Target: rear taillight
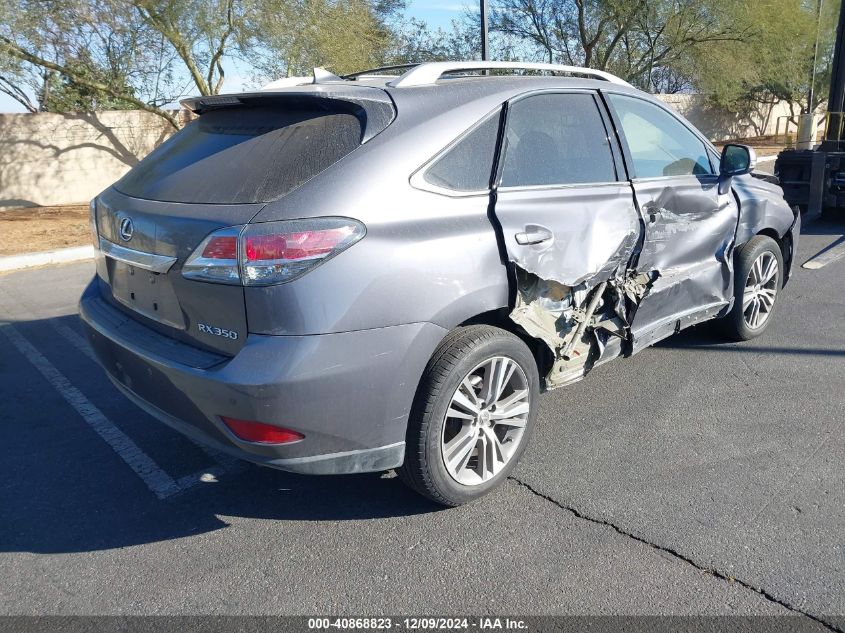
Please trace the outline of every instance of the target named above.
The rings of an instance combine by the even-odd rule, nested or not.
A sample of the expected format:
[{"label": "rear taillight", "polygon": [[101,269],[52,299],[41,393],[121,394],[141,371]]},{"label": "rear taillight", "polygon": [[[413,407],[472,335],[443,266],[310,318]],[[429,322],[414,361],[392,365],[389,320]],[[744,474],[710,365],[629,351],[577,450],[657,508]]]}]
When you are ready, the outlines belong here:
[{"label": "rear taillight", "polygon": [[299,441],[304,439],[304,435],[292,430],[259,422],[234,419],[221,416],[221,419],[230,431],[241,440],[257,443],[268,444],[285,444]]},{"label": "rear taillight", "polygon": [[214,232],[201,243],[183,266],[183,275],[191,279],[257,286],[283,283],[293,280],[346,249],[364,236],[366,228],[359,222],[346,218],[316,218],[312,219],[272,222],[233,227]]},{"label": "rear taillight", "polygon": [[238,243],[243,227],[237,226],[219,230],[206,237],[187,260],[183,267],[183,275],[188,278],[221,283],[240,284]]}]

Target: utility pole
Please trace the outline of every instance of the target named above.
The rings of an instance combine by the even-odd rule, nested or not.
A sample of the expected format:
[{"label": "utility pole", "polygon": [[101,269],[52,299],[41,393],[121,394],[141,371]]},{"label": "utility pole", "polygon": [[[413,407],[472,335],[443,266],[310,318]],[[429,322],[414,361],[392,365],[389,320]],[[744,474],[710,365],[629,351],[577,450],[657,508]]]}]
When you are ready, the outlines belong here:
[{"label": "utility pole", "polygon": [[840,10],[832,68],[828,108],[829,117],[825,140],[829,149],[842,150],[841,143],[843,139],[843,120],[845,113],[845,0],[843,0]]},{"label": "utility pole", "polygon": [[482,61],[489,61],[488,25],[488,8],[487,4],[488,0],[480,0],[481,35],[481,57]]},{"label": "utility pole", "polygon": [[819,40],[821,21],[821,17],[823,9],[824,0],[818,0],[817,5],[817,11],[816,30],[812,69],[810,79],[810,84],[808,92],[808,113],[813,114],[815,110],[813,106],[813,102],[815,97],[814,90],[815,86],[816,72],[818,62]]},{"label": "utility pole", "polygon": [[824,0],[817,0],[816,7],[816,20],[815,41],[807,100],[807,109],[799,115],[796,149],[812,150],[815,144],[816,130],[816,116],[814,107],[816,70],[818,58],[820,26]]}]

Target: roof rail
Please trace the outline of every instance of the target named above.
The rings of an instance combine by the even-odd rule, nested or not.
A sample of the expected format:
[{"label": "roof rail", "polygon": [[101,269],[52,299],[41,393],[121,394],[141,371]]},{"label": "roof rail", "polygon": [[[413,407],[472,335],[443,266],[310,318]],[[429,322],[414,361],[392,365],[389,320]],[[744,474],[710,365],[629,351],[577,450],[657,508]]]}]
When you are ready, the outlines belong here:
[{"label": "roof rail", "polygon": [[582,67],[544,63],[506,62],[497,61],[450,61],[425,63],[418,65],[402,75],[390,84],[393,88],[429,85],[433,84],[444,74],[457,71],[470,70],[474,71],[483,70],[499,70],[503,69],[518,70],[538,70],[559,73],[576,74],[601,79],[612,83],[631,87],[631,84],[616,76],[606,72]]},{"label": "roof rail", "polygon": [[341,76],[342,79],[355,79],[363,76],[374,75],[383,75],[387,71],[401,70],[419,67],[420,62],[415,63],[410,63],[378,67],[346,74]]}]

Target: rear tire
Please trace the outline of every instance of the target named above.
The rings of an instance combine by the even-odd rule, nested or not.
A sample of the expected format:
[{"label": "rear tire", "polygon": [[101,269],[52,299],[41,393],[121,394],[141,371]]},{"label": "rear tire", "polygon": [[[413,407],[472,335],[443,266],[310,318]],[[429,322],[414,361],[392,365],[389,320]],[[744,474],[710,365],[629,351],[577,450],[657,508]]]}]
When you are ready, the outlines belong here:
[{"label": "rear tire", "polygon": [[512,471],[525,449],[535,423],[540,380],[536,362],[528,346],[519,338],[506,330],[486,325],[473,325],[456,329],[441,342],[424,371],[411,414],[407,432],[405,462],[397,472],[403,482],[417,492],[442,505],[457,506],[479,498],[502,483]]},{"label": "rear tire", "polygon": [[749,340],[762,334],[769,325],[782,284],[784,265],[780,247],[772,238],[762,235],[757,235],[747,242],[739,251],[735,260],[734,293],[734,304],[732,310],[721,321],[721,329],[727,338],[737,341]]}]

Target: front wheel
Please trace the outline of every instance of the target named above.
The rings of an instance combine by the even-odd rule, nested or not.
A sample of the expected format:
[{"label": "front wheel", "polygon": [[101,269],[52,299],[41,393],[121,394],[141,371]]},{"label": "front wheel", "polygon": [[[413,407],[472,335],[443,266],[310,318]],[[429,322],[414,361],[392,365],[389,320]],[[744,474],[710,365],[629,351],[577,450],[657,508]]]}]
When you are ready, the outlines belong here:
[{"label": "front wheel", "polygon": [[399,469],[399,477],[415,491],[443,505],[456,506],[480,497],[505,480],[524,451],[534,425],[539,394],[539,375],[535,359],[526,344],[512,333],[486,324],[460,328],[449,334],[436,350],[423,375],[411,415],[407,435],[405,464]]},{"label": "front wheel", "polygon": [[734,305],[731,311],[722,321],[722,329],[730,339],[740,341],[752,339],[763,333],[768,326],[782,285],[783,271],[783,258],[779,245],[768,236],[758,235],[747,242],[740,250],[735,261],[735,292]]}]

